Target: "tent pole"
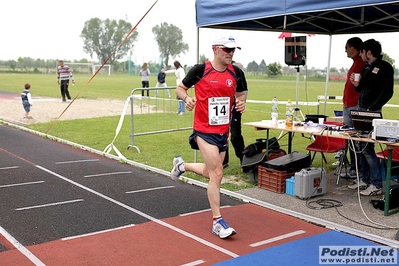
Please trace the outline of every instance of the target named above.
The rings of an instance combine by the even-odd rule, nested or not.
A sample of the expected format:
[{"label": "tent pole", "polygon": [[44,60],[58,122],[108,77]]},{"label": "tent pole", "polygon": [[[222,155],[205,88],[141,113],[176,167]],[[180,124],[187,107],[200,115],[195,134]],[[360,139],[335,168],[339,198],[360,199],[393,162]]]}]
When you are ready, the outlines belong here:
[{"label": "tent pole", "polygon": [[[294,119],[294,125],[295,125],[302,123],[300,122],[305,120],[304,116],[300,108],[299,107],[299,90],[300,72],[300,67],[301,66],[297,65],[295,67],[297,71],[296,80],[296,106],[294,109],[294,114],[295,112]],[[302,120],[298,117],[298,113],[301,115],[302,119]]]},{"label": "tent pole", "polygon": [[200,59],[199,52],[199,27],[197,27],[197,44],[196,42],[197,47],[197,51],[196,56],[197,56],[196,61],[198,65],[199,63],[199,57]]},{"label": "tent pole", "polygon": [[325,97],[324,98],[324,115],[326,115],[326,110],[328,94],[329,79],[330,71],[330,62],[331,58],[332,40],[332,35],[330,35],[329,47],[328,60],[327,66],[326,79]]}]

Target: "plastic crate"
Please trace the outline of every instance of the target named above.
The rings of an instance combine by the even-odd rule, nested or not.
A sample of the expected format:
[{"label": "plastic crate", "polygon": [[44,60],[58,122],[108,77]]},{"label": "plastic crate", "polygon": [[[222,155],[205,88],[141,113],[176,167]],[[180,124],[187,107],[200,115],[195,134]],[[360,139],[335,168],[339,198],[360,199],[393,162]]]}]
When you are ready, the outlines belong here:
[{"label": "plastic crate", "polygon": [[286,179],[294,175],[292,172],[280,171],[268,168],[262,166],[258,166],[258,187],[278,193],[285,193],[285,191]]},{"label": "plastic crate", "polygon": [[286,181],[286,188],[285,193],[292,196],[295,196],[294,189],[295,191],[295,178],[293,175],[291,178],[287,178]]}]

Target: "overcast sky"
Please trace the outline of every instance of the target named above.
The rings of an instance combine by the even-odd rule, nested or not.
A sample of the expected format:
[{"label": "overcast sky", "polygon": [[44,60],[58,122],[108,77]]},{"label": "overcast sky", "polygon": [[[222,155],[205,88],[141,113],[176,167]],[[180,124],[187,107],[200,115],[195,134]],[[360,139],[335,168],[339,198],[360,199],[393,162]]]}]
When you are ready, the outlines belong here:
[{"label": "overcast sky", "polygon": [[[27,57],[45,59],[61,59],[70,60],[86,58],[91,61],[98,60],[83,52],[83,42],[80,35],[86,21],[96,17],[103,19],[128,20],[134,27],[155,1],[151,0],[139,1],[113,0],[109,1],[99,0],[73,0],[65,1],[43,0],[36,1],[26,0],[13,0],[2,3],[2,12],[0,19],[2,37],[0,44],[0,60],[16,59],[20,57]],[[146,61],[159,62],[160,54],[152,32],[153,27],[163,22],[177,26],[183,31],[183,41],[189,45],[189,52],[177,58],[183,65],[191,65],[196,63],[197,35],[195,16],[195,0],[158,0],[158,2],[138,26],[139,37],[132,54],[132,60],[139,65]],[[241,62],[245,67],[250,62],[255,61],[259,64],[263,58],[267,64],[277,62],[284,66],[284,40],[277,38],[281,33],[273,32],[259,32],[200,29],[200,41],[199,54],[212,58],[211,42],[219,34],[234,36],[237,42],[242,46],[242,50],[235,53],[234,61]],[[307,67],[323,68],[327,66],[330,36],[318,35],[307,38]],[[338,35],[332,37],[332,44],[331,67],[349,67],[351,62],[346,56],[344,49],[346,40],[354,35]],[[394,59],[399,63],[399,50],[396,42],[399,38],[399,33],[373,34],[359,35],[363,40],[374,38],[380,41],[384,52]],[[168,62],[173,62],[174,58],[170,58]]]}]

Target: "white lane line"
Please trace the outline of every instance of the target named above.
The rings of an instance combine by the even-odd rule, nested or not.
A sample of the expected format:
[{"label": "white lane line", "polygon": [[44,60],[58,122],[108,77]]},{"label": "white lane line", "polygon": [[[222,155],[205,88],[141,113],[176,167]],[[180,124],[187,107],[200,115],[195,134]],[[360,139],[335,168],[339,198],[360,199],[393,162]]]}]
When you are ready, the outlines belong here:
[{"label": "white lane line", "polygon": [[183,266],[194,266],[199,265],[205,263],[205,261],[203,260],[196,260],[198,261],[194,261],[186,264],[180,265]]},{"label": "white lane line", "polygon": [[19,242],[2,227],[0,225],[0,235],[4,236],[7,240],[9,242],[21,253],[33,263],[34,265],[39,266],[45,266],[45,264],[41,261],[32,253]]},{"label": "white lane line", "polygon": [[46,181],[36,181],[34,182],[18,183],[5,185],[1,185],[0,188],[10,187],[19,186],[27,185],[36,184],[43,183]]},{"label": "white lane line", "polygon": [[19,168],[19,166],[13,166],[9,167],[4,167],[0,168],[0,170],[4,170],[13,169]]},{"label": "white lane line", "polygon": [[78,202],[84,201],[84,199],[76,199],[78,200],[74,200],[59,202],[53,203],[40,205],[25,207],[14,209],[18,211],[22,210],[25,210],[39,208],[53,206],[66,204]]},{"label": "white lane line", "polygon": [[94,194],[119,206],[137,214],[143,217],[160,225],[170,229],[185,236],[205,245],[216,250],[234,258],[239,257],[239,255],[232,252],[219,246],[194,235],[181,229],[149,215],[145,213],[131,207],[110,197],[83,185],[67,178],[54,172],[39,165],[34,165],[38,168],[57,177],[78,187]]},{"label": "white lane line", "polygon": [[128,194],[131,193],[137,193],[150,191],[164,189],[173,188],[176,186],[165,186],[163,187],[159,187],[146,189],[131,191],[124,192]]},{"label": "white lane line", "polygon": [[129,228],[135,226],[135,224],[132,224],[128,225],[115,228],[100,231],[84,234],[68,237],[62,238],[60,239],[64,241],[89,236],[105,233],[114,231],[122,229]]},{"label": "white lane line", "polygon": [[303,234],[306,232],[302,230],[297,230],[299,231],[296,231],[286,234],[276,237],[272,238],[262,241],[255,243],[249,245],[252,247],[256,247],[262,245],[263,245],[277,241],[291,237],[298,235]]},{"label": "white lane line", "polygon": [[128,172],[121,172],[105,173],[101,174],[89,175],[83,176],[86,177],[94,177],[105,176],[112,175],[125,174],[129,174],[133,172],[130,171],[126,171]]},{"label": "white lane line", "polygon": [[[211,210],[210,208],[208,209],[206,209],[198,211],[192,212],[181,214],[178,216],[186,216],[190,215],[195,214],[206,212]],[[230,205],[226,205],[224,206],[220,206],[220,209],[232,207]]]},{"label": "white lane line", "polygon": [[85,160],[81,160],[71,161],[57,162],[54,164],[66,164],[77,163],[90,162],[99,161],[99,159],[89,159]]}]

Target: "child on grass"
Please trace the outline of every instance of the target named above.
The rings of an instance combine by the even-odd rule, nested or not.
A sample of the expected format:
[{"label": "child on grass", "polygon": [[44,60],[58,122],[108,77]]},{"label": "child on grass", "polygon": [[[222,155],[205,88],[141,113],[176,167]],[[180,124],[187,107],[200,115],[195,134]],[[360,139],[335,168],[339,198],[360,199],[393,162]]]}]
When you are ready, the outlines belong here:
[{"label": "child on grass", "polygon": [[30,109],[32,106],[32,100],[30,90],[31,85],[27,83],[26,85],[25,83],[25,88],[23,92],[21,93],[21,97],[24,110],[25,110],[25,114],[24,118],[29,118],[29,115]]}]

